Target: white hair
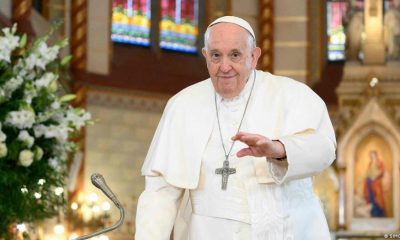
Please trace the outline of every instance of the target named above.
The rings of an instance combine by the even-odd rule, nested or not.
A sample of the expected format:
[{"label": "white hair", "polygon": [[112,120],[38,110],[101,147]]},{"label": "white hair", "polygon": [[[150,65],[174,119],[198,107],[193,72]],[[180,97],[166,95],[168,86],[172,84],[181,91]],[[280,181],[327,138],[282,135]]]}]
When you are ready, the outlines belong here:
[{"label": "white hair", "polygon": [[[251,49],[255,48],[256,46],[256,42],[253,36],[246,30],[247,36],[247,46]],[[210,37],[210,33],[212,28],[214,25],[213,25],[209,27],[208,27],[205,33],[204,34],[204,49],[208,50],[208,41]]]}]

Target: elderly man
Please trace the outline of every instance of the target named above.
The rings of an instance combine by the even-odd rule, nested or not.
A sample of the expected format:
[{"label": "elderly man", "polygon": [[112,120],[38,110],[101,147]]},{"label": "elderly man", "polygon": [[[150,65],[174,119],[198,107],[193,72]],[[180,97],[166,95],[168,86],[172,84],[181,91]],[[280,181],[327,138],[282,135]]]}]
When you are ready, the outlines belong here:
[{"label": "elderly man", "polygon": [[173,228],[181,230],[182,226],[175,222],[184,191],[188,190],[192,213],[185,224],[189,227],[180,238],[186,240],[266,240],[297,239],[312,240],[329,239],[329,230],[318,199],[313,193],[311,177],[329,166],[335,158],[336,143],[333,129],[324,102],[304,84],[290,79],[255,70],[261,50],[255,46],[255,35],[250,25],[243,19],[231,16],[226,16],[216,20],[208,26],[205,36],[205,46],[202,52],[206,60],[210,78],[184,89],[169,100],[150,147],[142,172],[146,179],[146,187],[139,199],[136,221],[136,240],[169,240]]}]

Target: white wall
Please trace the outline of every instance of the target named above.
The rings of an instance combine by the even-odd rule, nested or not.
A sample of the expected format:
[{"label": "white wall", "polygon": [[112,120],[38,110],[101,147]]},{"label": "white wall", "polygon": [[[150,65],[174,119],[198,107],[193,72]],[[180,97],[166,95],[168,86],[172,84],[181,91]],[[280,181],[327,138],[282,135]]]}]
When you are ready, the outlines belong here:
[{"label": "white wall", "polygon": [[[87,109],[97,121],[93,126],[87,127],[86,132],[85,187],[85,191],[86,195],[95,192],[99,195],[103,194],[90,183],[90,175],[97,172],[102,174],[110,187],[124,206],[127,214],[124,226],[117,230],[114,235],[120,234],[123,239],[132,239],[134,221],[137,200],[144,187],[144,178],[140,175],[140,170],[148,150],[152,138],[162,113],[167,97],[161,97],[154,95],[130,94],[112,91],[104,91],[90,90],[88,96]],[[115,208],[111,209],[112,222],[116,222],[119,217],[119,211]],[[119,237],[110,235],[111,239]],[[101,196],[102,201],[107,198]]]}]

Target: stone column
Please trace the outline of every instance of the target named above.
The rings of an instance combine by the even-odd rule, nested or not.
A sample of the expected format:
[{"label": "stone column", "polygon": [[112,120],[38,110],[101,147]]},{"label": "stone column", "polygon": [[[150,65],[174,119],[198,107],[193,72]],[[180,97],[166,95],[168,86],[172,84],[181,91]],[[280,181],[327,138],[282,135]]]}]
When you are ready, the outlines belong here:
[{"label": "stone column", "polygon": [[384,64],[385,56],[385,50],[383,40],[383,0],[367,0],[363,3],[365,4],[364,11],[365,33],[365,40],[363,48],[364,56],[364,64]]},{"label": "stone column", "polygon": [[295,1],[291,0],[274,0],[273,23],[274,27],[273,32],[273,74],[289,77],[304,83],[308,83],[309,72],[308,71],[308,50],[309,46],[307,34],[309,22],[308,11],[309,0],[299,0]]},{"label": "stone column", "polygon": [[346,186],[345,182],[346,176],[345,168],[341,165],[339,168],[339,190],[338,201],[339,199],[338,206],[338,230],[342,230],[346,229],[346,203]]}]

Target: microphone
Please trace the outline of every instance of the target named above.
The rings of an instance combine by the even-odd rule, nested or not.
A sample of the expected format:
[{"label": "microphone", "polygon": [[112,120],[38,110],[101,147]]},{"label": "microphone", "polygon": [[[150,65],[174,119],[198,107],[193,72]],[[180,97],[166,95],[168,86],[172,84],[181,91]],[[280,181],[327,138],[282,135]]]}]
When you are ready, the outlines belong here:
[{"label": "microphone", "polygon": [[94,233],[82,236],[75,239],[73,240],[82,240],[94,237],[99,235],[113,230],[119,227],[123,223],[125,216],[125,212],[122,205],[106,183],[106,182],[102,175],[98,173],[95,173],[91,175],[91,180],[92,184],[101,190],[117,207],[120,211],[120,218],[117,223],[111,226],[95,232]]},{"label": "microphone", "polygon": [[121,204],[106,183],[105,180],[102,175],[98,173],[95,173],[91,175],[91,180],[92,184],[98,188],[110,199],[111,199],[114,204],[119,208],[121,205]]}]

